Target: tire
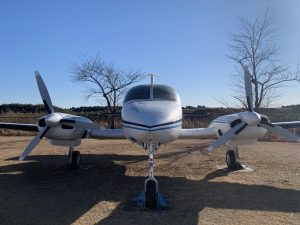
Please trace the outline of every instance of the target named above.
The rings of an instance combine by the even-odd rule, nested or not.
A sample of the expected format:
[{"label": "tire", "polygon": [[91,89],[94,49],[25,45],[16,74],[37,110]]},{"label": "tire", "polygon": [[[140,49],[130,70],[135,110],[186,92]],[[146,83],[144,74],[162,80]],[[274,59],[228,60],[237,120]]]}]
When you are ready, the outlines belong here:
[{"label": "tire", "polygon": [[148,180],[146,184],[145,201],[145,207],[149,208],[150,209],[156,209],[157,207],[158,200],[157,199],[157,182],[154,180]]},{"label": "tire", "polygon": [[238,164],[236,152],[233,150],[229,150],[228,152],[227,150],[226,157],[226,161],[228,169],[235,170],[238,168]]},{"label": "tire", "polygon": [[71,163],[72,151],[73,150],[69,149],[68,154],[68,159],[69,163]]},{"label": "tire", "polygon": [[70,166],[69,164],[70,169],[78,169],[80,167],[81,157],[80,152],[78,151],[74,151],[71,156],[70,161]]}]

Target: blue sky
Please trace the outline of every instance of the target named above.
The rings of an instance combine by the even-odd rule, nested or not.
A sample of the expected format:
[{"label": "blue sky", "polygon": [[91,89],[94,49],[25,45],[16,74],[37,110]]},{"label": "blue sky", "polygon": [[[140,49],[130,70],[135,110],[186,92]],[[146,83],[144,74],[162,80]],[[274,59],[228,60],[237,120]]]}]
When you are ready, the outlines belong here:
[{"label": "blue sky", "polygon": [[[300,54],[300,13],[300,1],[294,0],[208,0],[204,1],[152,0],[110,0],[84,1],[75,0],[27,1],[1,0],[0,5],[0,104],[16,102],[37,104],[41,102],[34,76],[34,71],[39,70],[48,88],[54,105],[65,107],[88,105],[99,105],[95,100],[86,101],[83,95],[83,84],[71,82],[70,65],[81,60],[84,55],[95,56],[98,52],[106,62],[115,64],[121,69],[127,70],[135,68],[148,73],[155,73],[160,75],[156,82],[168,84],[177,89],[182,99],[183,105],[203,105],[216,107],[221,105],[214,98],[222,97],[230,101],[232,92],[230,82],[229,75],[234,72],[234,64],[225,57],[230,52],[228,41],[231,33],[236,31],[240,16],[254,18],[259,14],[263,14],[268,6],[276,18],[276,26],[280,27],[277,39],[282,51],[282,61],[292,68],[296,67]],[[300,104],[300,84],[294,83],[284,89],[284,96],[280,99],[279,104]],[[142,83],[150,82],[145,78]]]}]

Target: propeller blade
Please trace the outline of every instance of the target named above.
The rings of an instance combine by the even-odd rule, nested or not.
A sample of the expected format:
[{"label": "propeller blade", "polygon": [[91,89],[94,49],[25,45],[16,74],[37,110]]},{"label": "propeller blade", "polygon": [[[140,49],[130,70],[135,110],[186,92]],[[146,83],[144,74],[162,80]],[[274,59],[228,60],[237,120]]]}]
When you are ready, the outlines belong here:
[{"label": "propeller blade", "polygon": [[232,128],[221,136],[210,145],[208,149],[207,148],[208,153],[210,153],[215,149],[226,143],[228,141],[235,137],[237,135],[247,127],[249,125],[245,122],[244,122],[240,124],[239,124]]},{"label": "propeller blade", "polygon": [[245,87],[246,97],[248,109],[249,112],[252,112],[253,110],[253,95],[252,90],[251,77],[250,73],[248,69],[249,68],[245,66],[244,69],[244,75]]},{"label": "propeller blade", "polygon": [[290,141],[299,142],[300,142],[300,137],[297,136],[291,133],[285,129],[274,124],[263,121],[261,121],[259,125],[264,128],[273,133],[285,138],[286,139]]},{"label": "propeller blade", "polygon": [[36,79],[40,94],[44,104],[46,111],[50,114],[54,112],[54,109],[47,89],[45,83],[44,83],[42,78],[38,71],[35,71],[35,73]]},{"label": "propeller blade", "polygon": [[48,131],[50,129],[49,127],[46,127],[42,130],[38,133],[38,134],[31,142],[24,151],[23,153],[19,158],[20,161],[24,160],[37,145],[44,136]]}]

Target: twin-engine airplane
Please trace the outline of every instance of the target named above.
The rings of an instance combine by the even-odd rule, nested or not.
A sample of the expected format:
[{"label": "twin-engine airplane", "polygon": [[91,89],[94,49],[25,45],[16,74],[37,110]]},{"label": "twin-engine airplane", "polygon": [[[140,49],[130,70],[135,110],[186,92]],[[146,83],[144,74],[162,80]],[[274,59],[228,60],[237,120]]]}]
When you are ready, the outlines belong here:
[{"label": "twin-engine airplane", "polygon": [[[55,112],[47,89],[39,73],[35,73],[39,91],[48,114],[40,118],[36,124],[0,123],[0,128],[25,130],[38,132],[37,136],[30,143],[19,158],[20,160],[24,160],[37,145],[43,137],[49,139],[51,144],[61,146],[65,146],[69,147],[69,166],[74,169],[80,167],[80,152],[73,149],[80,145],[83,138],[93,138],[97,139],[110,138],[126,138],[147,150],[149,157],[149,175],[145,182],[144,192],[140,196],[139,202],[141,205],[151,209],[166,206],[166,203],[158,190],[158,183],[154,176],[154,153],[159,149],[162,144],[166,144],[180,138],[217,138],[208,149],[208,153],[224,144],[230,147],[226,155],[226,161],[229,168],[234,169],[238,168],[238,154],[237,145],[252,144],[265,135],[267,130],[279,135],[291,141],[300,141],[299,137],[274,124],[270,123],[267,117],[260,115],[253,111],[252,102],[252,90],[250,76],[247,68],[245,68],[245,87],[247,95],[248,111],[219,117],[212,122],[208,128],[182,129],[182,110],[180,98],[177,92],[172,87],[165,85],[153,84],[153,75],[151,78],[151,83],[147,85],[139,85],[134,87],[129,90],[125,97],[121,114],[122,122],[122,129],[107,129],[100,127],[87,118],[78,116]],[[299,122],[293,122],[286,124],[284,123],[279,125],[290,127],[299,127]]]}]

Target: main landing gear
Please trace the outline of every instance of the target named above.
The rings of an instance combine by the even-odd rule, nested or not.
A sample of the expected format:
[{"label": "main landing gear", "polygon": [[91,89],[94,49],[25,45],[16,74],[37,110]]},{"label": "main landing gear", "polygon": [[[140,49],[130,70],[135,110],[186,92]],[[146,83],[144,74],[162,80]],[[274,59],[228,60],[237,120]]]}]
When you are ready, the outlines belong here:
[{"label": "main landing gear", "polygon": [[69,164],[69,168],[72,169],[78,169],[80,166],[81,160],[81,156],[79,151],[74,151],[74,147],[70,147],[69,150],[68,158]]},{"label": "main landing gear", "polygon": [[145,207],[151,209],[162,209],[167,207],[168,206],[166,201],[158,190],[158,183],[154,176],[154,154],[157,149],[158,151],[158,145],[152,144],[148,144],[145,146],[148,151],[149,158],[148,163],[149,161],[149,175],[147,179],[145,181],[145,185],[144,190],[138,197],[137,202],[139,206]]},{"label": "main landing gear", "polygon": [[234,146],[228,150],[226,154],[226,162],[228,169],[234,170],[238,170],[243,168],[241,164],[239,162],[239,158],[238,147],[236,146]]}]

